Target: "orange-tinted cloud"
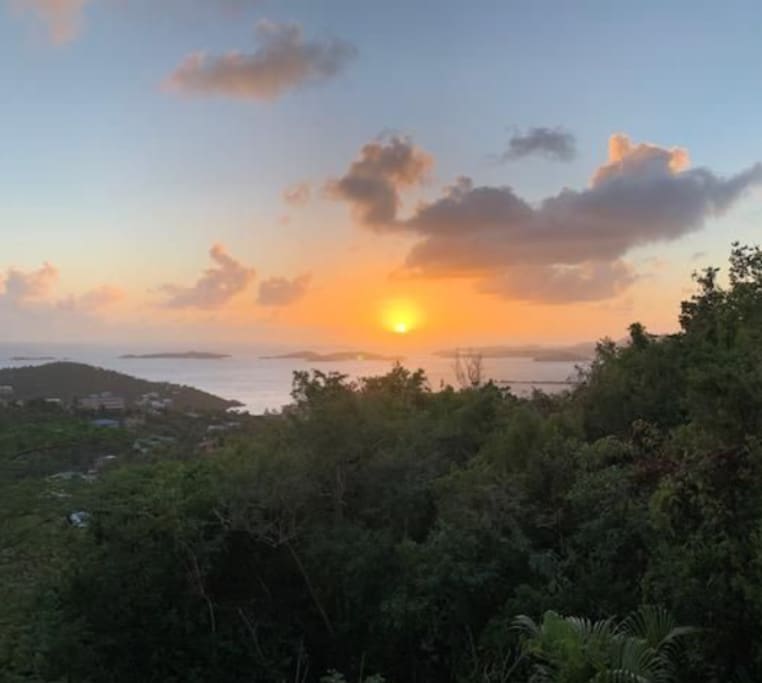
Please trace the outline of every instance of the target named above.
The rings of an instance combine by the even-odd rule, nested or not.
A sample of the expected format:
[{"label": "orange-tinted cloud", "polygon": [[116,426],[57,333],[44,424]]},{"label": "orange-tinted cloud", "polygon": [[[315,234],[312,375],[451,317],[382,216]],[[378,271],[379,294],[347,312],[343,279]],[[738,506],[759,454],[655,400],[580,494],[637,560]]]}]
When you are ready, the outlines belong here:
[{"label": "orange-tinted cloud", "polygon": [[168,89],[191,94],[258,100],[274,100],[288,91],[297,89],[307,84],[326,80],[338,74],[356,57],[357,49],[349,43],[340,39],[306,40],[299,25],[287,23],[282,24],[264,20],[256,24],[256,36],[261,46],[253,53],[232,52],[224,55],[211,55],[196,53],[188,56],[166,80]]},{"label": "orange-tinted cloud", "polygon": [[609,140],[609,156],[608,163],[603,165],[595,172],[592,181],[594,187],[606,181],[616,177],[622,177],[651,176],[666,173],[670,175],[674,175],[684,171],[690,167],[689,153],[685,149],[676,147],[664,148],[648,143],[633,144],[627,135],[620,133],[612,135]]},{"label": "orange-tinted cloud", "polygon": [[74,295],[57,302],[58,308],[77,311],[87,313],[103,310],[124,299],[125,295],[124,291],[120,288],[110,285],[102,285],[79,295]]},{"label": "orange-tinted cloud", "polygon": [[70,295],[60,299],[55,292],[59,279],[59,270],[47,261],[40,268],[30,271],[23,271],[17,268],[9,268],[4,279],[0,279],[0,301],[7,303],[17,310],[32,309],[49,312],[55,309],[83,313],[93,313],[106,308],[124,297],[124,291],[112,285],[102,285],[81,294]]},{"label": "orange-tinted cloud", "polygon": [[163,305],[172,308],[195,308],[208,310],[222,308],[236,296],[246,290],[256,277],[256,271],[242,264],[229,255],[224,246],[220,244],[214,244],[210,250],[209,255],[215,265],[205,270],[196,282],[190,286],[182,286],[173,284],[163,285],[162,290],[170,296]]},{"label": "orange-tinted cloud", "polygon": [[284,190],[282,196],[285,203],[294,207],[301,207],[306,205],[309,201],[311,197],[311,187],[309,183],[305,182],[301,182],[288,187]]},{"label": "orange-tinted cloud", "polygon": [[47,299],[52,294],[59,275],[57,268],[46,261],[39,269],[32,271],[23,271],[16,268],[10,268],[4,279],[2,296],[13,304],[18,305],[43,301]]},{"label": "orange-tinted cloud", "polygon": [[400,206],[400,192],[406,188],[422,182],[433,163],[432,157],[412,143],[410,139],[395,136],[385,141],[376,141],[366,144],[362,149],[358,159],[354,161],[345,175],[328,183],[327,190],[329,196],[347,201],[351,206],[358,221],[376,230],[394,229],[397,214]]},{"label": "orange-tinted cloud", "polygon": [[260,282],[257,301],[260,305],[270,307],[281,307],[288,306],[302,299],[308,291],[311,280],[311,274],[303,274],[303,275],[290,279],[283,277],[273,277]]},{"label": "orange-tinted cloud", "polygon": [[82,16],[85,6],[91,0],[16,0],[14,4],[23,11],[31,12],[46,24],[51,41],[55,44],[62,44],[72,41],[78,34],[82,24]]}]

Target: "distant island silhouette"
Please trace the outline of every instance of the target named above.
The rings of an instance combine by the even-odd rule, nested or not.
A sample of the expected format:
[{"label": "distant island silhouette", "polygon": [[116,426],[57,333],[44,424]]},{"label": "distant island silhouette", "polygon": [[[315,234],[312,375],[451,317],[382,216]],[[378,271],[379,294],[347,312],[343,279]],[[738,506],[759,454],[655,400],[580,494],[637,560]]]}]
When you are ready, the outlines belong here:
[{"label": "distant island silhouette", "polygon": [[439,351],[434,354],[441,357],[455,358],[459,353],[468,354],[472,353],[477,354],[484,358],[529,358],[536,362],[582,362],[592,360],[595,350],[595,343],[582,343],[568,346],[550,347],[545,347],[538,345],[530,345],[475,347],[464,349]]},{"label": "distant island silhouette", "polygon": [[379,354],[360,351],[333,352],[331,353],[320,353],[312,351],[300,351],[285,354],[261,356],[260,358],[266,360],[296,359],[311,362],[336,362],[355,361],[359,360],[364,361],[402,361],[404,358],[400,356],[390,356]]},{"label": "distant island silhouette", "polygon": [[9,360],[18,362],[21,361],[54,361],[58,359],[53,356],[25,356],[12,356]]},{"label": "distant island silhouette", "polygon": [[224,354],[208,352],[189,351],[187,352],[164,352],[144,354],[125,354],[118,357],[122,359],[181,359],[200,360],[221,359],[230,358],[230,354]]}]

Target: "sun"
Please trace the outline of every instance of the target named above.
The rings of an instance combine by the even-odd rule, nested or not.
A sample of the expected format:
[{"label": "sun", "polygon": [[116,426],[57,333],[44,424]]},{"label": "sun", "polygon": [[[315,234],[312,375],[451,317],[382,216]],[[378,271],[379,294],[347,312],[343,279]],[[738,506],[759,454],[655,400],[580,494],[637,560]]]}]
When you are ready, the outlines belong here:
[{"label": "sun", "polygon": [[422,320],[421,314],[417,305],[408,299],[396,299],[392,300],[387,300],[382,306],[380,313],[380,321],[383,327],[394,334],[400,336],[410,335],[421,326]]}]

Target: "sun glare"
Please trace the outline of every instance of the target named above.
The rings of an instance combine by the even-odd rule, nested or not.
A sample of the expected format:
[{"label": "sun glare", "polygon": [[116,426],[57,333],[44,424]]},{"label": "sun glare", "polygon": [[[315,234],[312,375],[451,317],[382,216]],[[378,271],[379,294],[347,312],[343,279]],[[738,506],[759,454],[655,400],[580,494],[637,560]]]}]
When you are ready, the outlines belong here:
[{"label": "sun glare", "polygon": [[406,335],[410,333],[421,325],[421,316],[418,310],[417,306],[408,301],[402,300],[388,301],[383,307],[381,315],[381,321],[384,328],[397,335]]}]

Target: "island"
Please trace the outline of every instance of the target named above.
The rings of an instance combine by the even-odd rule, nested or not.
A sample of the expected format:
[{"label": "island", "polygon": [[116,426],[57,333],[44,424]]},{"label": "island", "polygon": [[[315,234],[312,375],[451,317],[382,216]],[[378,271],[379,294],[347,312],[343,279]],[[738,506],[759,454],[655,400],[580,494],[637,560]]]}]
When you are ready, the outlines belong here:
[{"label": "island", "polygon": [[76,406],[86,397],[101,397],[108,396],[126,408],[138,407],[150,397],[163,401],[174,410],[205,412],[218,412],[242,406],[238,401],[225,399],[192,387],[164,382],[154,382],[133,377],[129,375],[81,363],[59,361],[42,365],[5,368],[0,369],[0,386],[6,387],[13,400],[26,402],[36,400],[54,401],[66,406]]},{"label": "island", "polygon": [[595,343],[581,343],[575,345],[552,347],[546,347],[539,345],[500,346],[478,347],[462,349],[438,351],[434,354],[441,357],[455,358],[459,355],[478,355],[485,359],[494,358],[527,358],[537,362],[586,362],[593,358],[595,350]]},{"label": "island", "polygon": [[14,356],[9,359],[15,362],[34,362],[53,361],[58,360],[53,356]]},{"label": "island", "polygon": [[264,360],[282,360],[286,359],[301,360],[309,362],[335,362],[358,361],[386,361],[393,362],[405,360],[400,356],[391,356],[360,351],[333,352],[331,353],[319,353],[312,351],[299,351],[295,352],[277,355],[261,356],[260,358]]},{"label": "island", "polygon": [[190,351],[185,352],[164,352],[144,354],[125,354],[118,357],[121,359],[176,359],[205,360],[224,359],[232,357],[228,354],[214,353],[210,352]]}]

